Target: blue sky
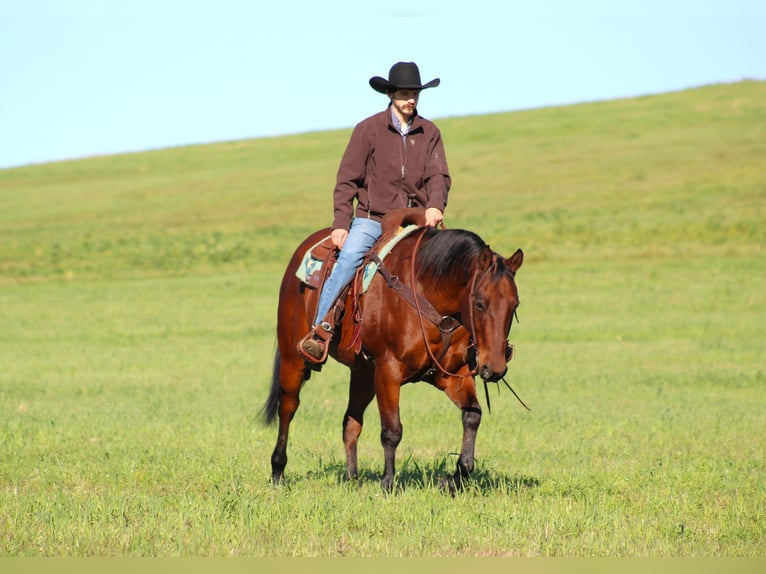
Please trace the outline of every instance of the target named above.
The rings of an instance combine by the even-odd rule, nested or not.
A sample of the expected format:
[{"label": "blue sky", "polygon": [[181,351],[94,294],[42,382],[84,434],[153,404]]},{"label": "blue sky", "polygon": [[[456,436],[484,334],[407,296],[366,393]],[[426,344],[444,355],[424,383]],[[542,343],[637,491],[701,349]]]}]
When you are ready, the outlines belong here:
[{"label": "blue sky", "polygon": [[289,1],[195,0],[29,0],[3,3],[0,16],[0,168],[81,157],[348,127],[385,106],[386,100],[367,85],[371,75],[387,76],[391,64],[401,60],[418,62],[423,81],[440,76],[442,84],[422,95],[419,112],[432,119],[644,95],[748,78],[766,80],[766,3],[761,0],[520,1],[512,0],[419,0],[415,2],[369,2],[362,0]]}]

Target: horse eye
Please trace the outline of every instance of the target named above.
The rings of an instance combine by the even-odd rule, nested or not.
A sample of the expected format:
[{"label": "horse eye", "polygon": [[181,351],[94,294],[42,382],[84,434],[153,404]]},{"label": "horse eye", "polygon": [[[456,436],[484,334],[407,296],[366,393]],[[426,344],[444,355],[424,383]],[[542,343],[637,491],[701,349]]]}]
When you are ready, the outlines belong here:
[{"label": "horse eye", "polygon": [[477,311],[482,312],[482,313],[486,311],[486,306],[484,302],[482,301],[476,301],[475,308],[476,306]]}]

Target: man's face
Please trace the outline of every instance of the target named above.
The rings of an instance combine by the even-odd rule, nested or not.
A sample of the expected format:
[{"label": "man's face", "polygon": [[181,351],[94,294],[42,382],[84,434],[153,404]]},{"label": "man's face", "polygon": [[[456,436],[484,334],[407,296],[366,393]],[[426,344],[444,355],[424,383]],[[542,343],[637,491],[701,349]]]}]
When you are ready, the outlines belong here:
[{"label": "man's face", "polygon": [[392,104],[402,117],[408,119],[412,117],[416,108],[420,92],[420,90],[410,89],[400,89],[390,94]]}]

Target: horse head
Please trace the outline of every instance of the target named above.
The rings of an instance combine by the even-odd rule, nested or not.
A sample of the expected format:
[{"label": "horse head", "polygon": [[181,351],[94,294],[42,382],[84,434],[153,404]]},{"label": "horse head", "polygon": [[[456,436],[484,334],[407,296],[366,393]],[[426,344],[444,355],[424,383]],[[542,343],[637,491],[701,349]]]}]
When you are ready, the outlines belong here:
[{"label": "horse head", "polygon": [[508,339],[513,318],[519,303],[518,293],[514,278],[523,261],[523,251],[519,249],[507,259],[494,252],[487,246],[482,251],[477,259],[467,296],[464,314],[468,317],[468,327],[471,332],[474,348],[475,371],[483,380],[491,382],[498,381],[504,376],[507,370],[508,352]]}]

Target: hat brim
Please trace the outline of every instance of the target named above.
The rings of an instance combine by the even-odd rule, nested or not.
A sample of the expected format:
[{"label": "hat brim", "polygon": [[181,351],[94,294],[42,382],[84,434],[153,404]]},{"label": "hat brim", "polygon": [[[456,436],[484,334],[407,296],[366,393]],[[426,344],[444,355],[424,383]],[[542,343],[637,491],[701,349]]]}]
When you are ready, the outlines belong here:
[{"label": "hat brim", "polygon": [[396,85],[391,83],[383,77],[376,76],[369,79],[370,86],[376,91],[384,94],[395,91],[398,89],[414,89],[421,90],[436,87],[440,84],[440,79],[436,78],[423,85]]}]

